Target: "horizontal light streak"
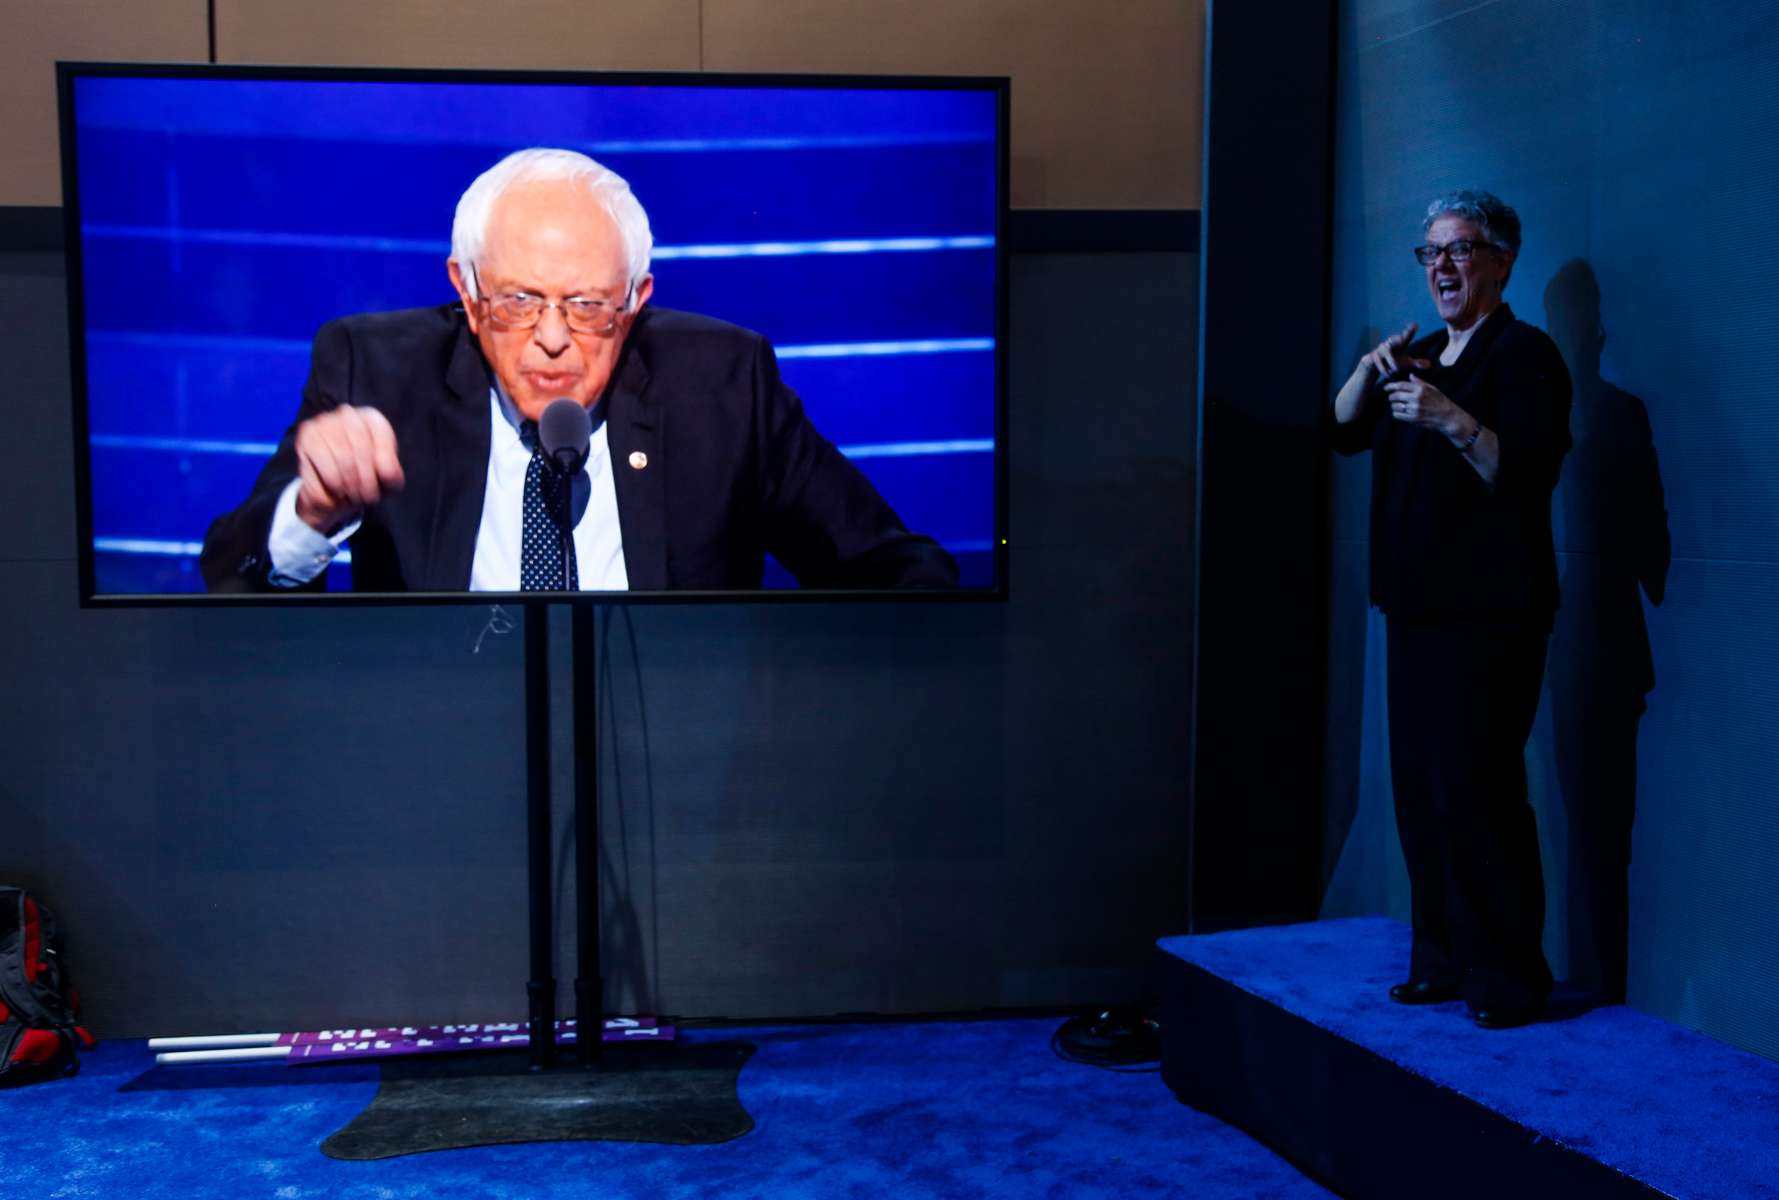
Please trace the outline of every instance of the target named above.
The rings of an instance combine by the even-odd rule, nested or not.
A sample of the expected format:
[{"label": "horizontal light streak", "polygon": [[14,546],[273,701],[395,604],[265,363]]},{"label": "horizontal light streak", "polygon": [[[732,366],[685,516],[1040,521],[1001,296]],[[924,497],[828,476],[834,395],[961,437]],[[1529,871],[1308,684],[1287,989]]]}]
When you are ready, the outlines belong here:
[{"label": "horizontal light streak", "polygon": [[980,453],[992,453],[996,447],[993,439],[955,439],[953,440],[897,442],[888,443],[845,445],[837,447],[845,456],[852,459],[890,457],[901,457]]},{"label": "horizontal light streak", "polygon": [[994,338],[961,338],[957,339],[937,339],[792,345],[777,347],[775,352],[779,359],[810,359],[992,351],[995,345]]},{"label": "horizontal light streak", "polygon": [[[144,556],[179,557],[195,558],[201,555],[203,547],[201,542],[139,538],[111,537],[94,537],[93,543],[96,552]],[[333,558],[332,563],[351,564],[350,550],[342,550]]]},{"label": "horizontal light streak", "polygon": [[[215,245],[305,249],[370,253],[389,253],[449,257],[451,249],[449,241],[361,235],[329,234],[133,225],[91,224],[82,226],[84,236],[120,240],[150,240]],[[993,248],[994,237],[986,235],[863,238],[672,245],[655,246],[651,255],[655,261],[725,259],[819,255],[926,252]]]},{"label": "horizontal light streak", "polygon": [[277,443],[198,439],[158,436],[93,434],[89,439],[92,446],[113,449],[159,451],[187,454],[231,454],[262,458],[271,456],[277,449]]},{"label": "horizontal light streak", "polygon": [[[549,144],[571,148],[595,157],[615,155],[775,152],[818,150],[887,149],[963,146],[993,146],[996,134],[986,129],[958,130],[933,129],[867,134],[802,134],[597,139],[549,138]],[[351,145],[436,147],[439,140],[435,120],[422,129],[378,128],[342,130],[329,127],[297,126],[280,129],[280,140],[307,142],[333,142]],[[89,110],[83,102],[82,128],[129,133],[166,132],[162,122],[152,115],[118,114],[108,109]],[[472,128],[454,129],[451,141],[463,145],[497,147],[504,152],[516,145],[510,132]],[[180,131],[198,136],[232,136],[263,132],[251,114],[201,128],[189,127]]]},{"label": "horizontal light streak", "polygon": [[89,346],[149,349],[171,348],[176,350],[215,351],[233,353],[275,353],[309,355],[312,345],[311,340],[233,335],[168,333],[132,330],[95,330],[89,332],[86,339]]},{"label": "horizontal light streak", "polygon": [[708,138],[608,140],[585,143],[579,148],[592,155],[659,153],[688,153],[888,148],[939,145],[987,145],[993,142],[992,134],[971,132],[946,133],[937,132],[872,135],[768,136]]},{"label": "horizontal light streak", "polygon": [[[161,333],[145,331],[92,331],[87,336],[88,345],[236,352],[280,353],[309,355],[311,343],[307,340],[227,335]],[[780,360],[886,356],[923,354],[992,351],[995,345],[994,338],[969,338],[823,343],[779,346],[774,350]]]},{"label": "horizontal light streak", "polygon": [[364,235],[316,234],[272,231],[134,225],[86,224],[82,226],[82,236],[120,240],[158,240],[185,243],[338,250],[449,256],[450,242],[430,239],[411,239]]},{"label": "horizontal light streak", "polygon": [[[115,434],[92,434],[89,440],[93,446],[111,449],[165,452],[184,454],[225,454],[265,458],[276,452],[276,443]],[[845,445],[838,447],[848,458],[898,457],[993,452],[995,444],[992,439],[953,439]]]},{"label": "horizontal light streak", "polygon": [[[112,537],[94,537],[94,548],[96,552],[144,556],[198,558],[202,552],[202,543],[170,540]],[[968,539],[941,542],[947,549],[955,553],[979,553],[993,550],[994,544],[991,540]],[[351,549],[341,549],[330,562],[334,564],[351,565]]]},{"label": "horizontal light streak", "polygon": [[197,542],[115,537],[94,537],[94,549],[100,552],[146,555],[195,557],[201,554],[203,543]]},{"label": "horizontal light streak", "polygon": [[791,241],[657,246],[651,254],[655,261],[682,259],[721,259],[836,254],[896,253],[991,248],[995,245],[993,237],[984,235],[861,239],[835,239],[795,242]]}]

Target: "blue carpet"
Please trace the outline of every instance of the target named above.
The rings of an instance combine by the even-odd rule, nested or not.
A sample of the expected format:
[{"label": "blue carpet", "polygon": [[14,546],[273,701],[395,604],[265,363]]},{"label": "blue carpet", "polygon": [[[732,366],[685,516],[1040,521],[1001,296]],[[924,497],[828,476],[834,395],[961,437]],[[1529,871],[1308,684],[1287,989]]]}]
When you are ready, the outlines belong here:
[{"label": "blue carpet", "polygon": [[798,1197],[1075,1197],[1191,1196],[1209,1200],[1330,1196],[1256,1141],[1178,1103],[1156,1074],[1118,1074],[1056,1060],[1048,1045],[1055,1018],[1006,1021],[737,1028],[685,1031],[687,1039],[745,1039],[759,1048],[740,1076],[740,1097],[758,1125],[733,1143],[703,1146],[576,1142],[454,1150],[374,1162],[340,1162],[323,1157],[317,1145],[368,1105],[377,1087],[375,1066],[156,1068],[141,1041],[105,1044],[75,1078],[0,1093],[0,1195],[25,1197],[266,1197],[275,1200],[403,1200],[440,1197],[698,1197],[787,1200]]},{"label": "blue carpet", "polygon": [[1779,1065],[1621,1006],[1593,1008],[1558,998],[1555,1019],[1508,1031],[1477,1030],[1461,1002],[1415,1008],[1389,1002],[1387,988],[1405,977],[1409,948],[1408,927],[1383,918],[1357,918],[1162,940],[1161,948],[1431,1081],[1448,1087],[1545,1136],[1680,1199],[1779,1197]]}]

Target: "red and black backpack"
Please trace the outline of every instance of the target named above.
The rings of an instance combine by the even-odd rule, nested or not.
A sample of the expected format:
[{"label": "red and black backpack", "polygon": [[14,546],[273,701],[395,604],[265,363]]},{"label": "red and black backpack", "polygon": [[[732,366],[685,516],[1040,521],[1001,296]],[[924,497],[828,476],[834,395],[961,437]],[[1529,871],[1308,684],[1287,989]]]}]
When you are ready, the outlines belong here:
[{"label": "red and black backpack", "polygon": [[0,885],[0,1087],[74,1074],[78,1070],[77,1045],[90,1049],[97,1043],[77,1022],[78,1002],[68,982],[57,926],[49,910],[22,889]]}]

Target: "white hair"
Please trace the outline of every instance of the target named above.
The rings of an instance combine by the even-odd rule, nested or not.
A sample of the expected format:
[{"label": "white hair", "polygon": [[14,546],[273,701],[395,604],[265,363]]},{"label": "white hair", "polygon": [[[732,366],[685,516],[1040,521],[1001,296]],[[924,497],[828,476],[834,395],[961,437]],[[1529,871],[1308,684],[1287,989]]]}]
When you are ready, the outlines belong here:
[{"label": "white hair", "polygon": [[496,201],[512,185],[523,182],[566,180],[581,182],[616,223],[625,252],[629,290],[648,274],[653,242],[647,214],[622,177],[584,154],[566,149],[530,148],[513,152],[477,177],[464,192],[455,209],[450,254],[463,271],[465,286],[472,298],[478,298],[477,266],[484,251],[488,227]]}]

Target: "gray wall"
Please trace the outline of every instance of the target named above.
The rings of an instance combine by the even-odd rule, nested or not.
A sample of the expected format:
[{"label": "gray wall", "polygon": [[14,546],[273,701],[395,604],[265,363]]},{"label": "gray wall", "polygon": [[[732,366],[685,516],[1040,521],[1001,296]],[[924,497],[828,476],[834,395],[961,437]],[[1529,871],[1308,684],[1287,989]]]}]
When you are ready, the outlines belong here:
[{"label": "gray wall", "polygon": [[[1773,483],[1779,424],[1767,257],[1779,138],[1779,8],[1754,1],[1687,8],[1654,0],[1344,1],[1341,6],[1334,331],[1329,390],[1380,332],[1432,316],[1420,272],[1409,256],[1427,199],[1453,186],[1488,186],[1520,209],[1527,238],[1507,296],[1520,315],[1556,334],[1577,380],[1576,444],[1556,500],[1556,529],[1565,602],[1553,640],[1545,703],[1527,753],[1550,895],[1546,943],[1558,974],[1598,978],[1614,900],[1628,903],[1628,985],[1631,1004],[1769,1055],[1779,1055],[1779,827],[1772,794],[1779,767],[1779,493]],[[1406,912],[1406,894],[1389,812],[1381,621],[1365,607],[1367,463],[1363,457],[1335,464],[1327,764],[1330,847],[1325,913]],[[1598,282],[1598,313],[1590,309],[1588,273]]]},{"label": "gray wall", "polygon": [[[1143,989],[1151,938],[1183,930],[1196,254],[1016,255],[1011,275],[1011,598],[1005,605],[755,605],[613,609],[601,617],[605,973],[608,1008],[698,1017],[954,1011],[1133,999]],[[59,255],[0,254],[0,351],[9,363],[10,437],[0,444],[0,591],[10,612],[0,634],[0,727],[10,764],[0,783],[0,879],[40,889],[62,916],[92,1024],[107,1036],[522,1017],[526,979],[521,635],[488,631],[488,606],[264,611],[77,609],[65,289]],[[569,876],[566,708],[557,726],[559,864]],[[566,702],[567,617],[556,616],[554,685]]]}]

